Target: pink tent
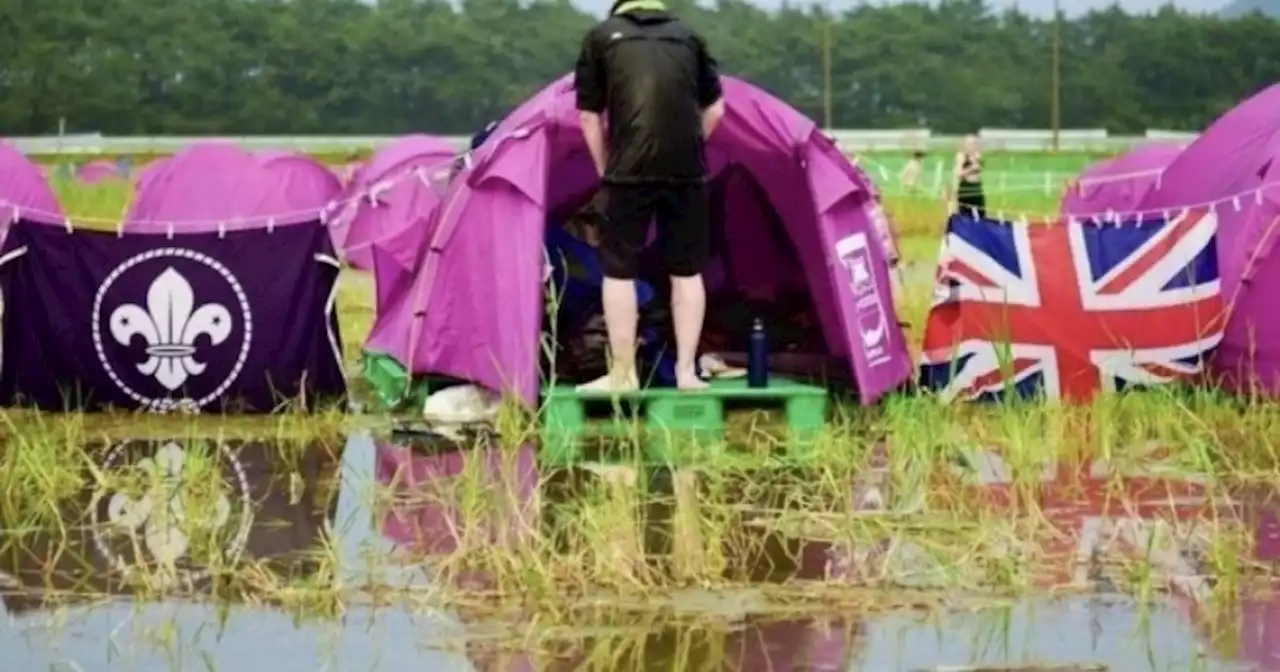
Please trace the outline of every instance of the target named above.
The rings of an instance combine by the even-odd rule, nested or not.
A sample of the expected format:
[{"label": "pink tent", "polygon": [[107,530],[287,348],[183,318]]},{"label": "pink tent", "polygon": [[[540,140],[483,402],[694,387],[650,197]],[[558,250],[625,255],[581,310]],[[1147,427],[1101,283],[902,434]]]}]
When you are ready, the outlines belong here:
[{"label": "pink tent", "polygon": [[343,188],[340,178],[323,164],[308,156],[286,151],[269,150],[256,153],[259,163],[278,179],[277,189],[281,190],[283,196],[293,210],[314,210],[325,207],[338,198]]},{"label": "pink tent", "polygon": [[76,171],[76,179],[82,183],[93,184],[103,181],[122,178],[119,167],[115,162],[102,159],[87,162]]},{"label": "pink tent", "polygon": [[1272,85],[1222,116],[1165,168],[1160,189],[1149,190],[1134,209],[1154,213],[1219,200],[1214,211],[1219,221],[1217,247],[1223,294],[1231,307],[1224,338],[1210,364],[1214,374],[1231,390],[1280,392],[1280,315],[1273,307],[1272,287],[1280,286],[1280,259],[1272,255],[1280,228],[1280,147],[1280,85]]},{"label": "pink tent", "polygon": [[[339,214],[333,225],[335,243],[344,253],[351,265],[365,269],[373,268],[373,248],[382,247],[390,252],[391,260],[401,269],[412,269],[415,255],[425,237],[427,221],[439,200],[439,188],[447,179],[455,154],[452,146],[445,139],[423,135],[411,135],[400,139],[381,150],[355,172],[345,191],[346,198],[352,199],[372,191],[372,195],[352,201],[345,211]],[[394,247],[387,245],[397,233],[408,233],[408,238],[400,237]],[[424,175],[415,175],[420,169]]]},{"label": "pink tent", "polygon": [[154,159],[143,166],[137,171],[134,177],[134,189],[135,195],[151,180],[160,172],[169,160],[168,156]]},{"label": "pink tent", "polygon": [[40,168],[14,147],[0,140],[0,243],[3,243],[15,209],[36,219],[61,220],[63,212],[58,200]]},{"label": "pink tent", "polygon": [[301,212],[289,202],[277,176],[262,166],[256,157],[229,143],[203,143],[190,146],[154,168],[148,166],[136,188],[136,194],[124,224],[130,232],[159,233],[177,229],[185,232],[252,229],[315,221],[319,214],[319,205],[312,212]]},{"label": "pink tent", "polygon": [[1150,143],[1135,148],[1123,155],[1094,164],[1082,173],[1063,196],[1060,213],[1065,216],[1101,216],[1108,212],[1131,213],[1150,190],[1163,187],[1162,172],[1182,152],[1182,146],[1174,143]]},{"label": "pink tent", "polygon": [[[582,205],[599,186],[578,127],[571,76],[554,83],[511,114],[476,152],[473,166],[453,180],[440,207],[413,284],[381,309],[366,346],[371,353],[388,355],[413,374],[437,373],[470,380],[495,390],[514,391],[531,404],[538,396],[539,331],[543,314],[544,230],[548,217],[565,214]],[[911,364],[892,300],[885,254],[872,221],[877,205],[868,177],[849,163],[812,122],[772,96],[744,82],[725,77],[727,115],[707,147],[714,193],[729,175],[747,176],[756,188],[718,199],[720,226],[731,220],[724,249],[711,264],[725,271],[717,284],[709,273],[711,295],[742,297],[746,289],[724,278],[738,278],[756,298],[778,298],[789,279],[802,278],[812,300],[812,316],[825,338],[826,352],[856,379],[863,402],[871,403],[909,379]],[[792,243],[780,245],[756,234],[770,228]]]}]

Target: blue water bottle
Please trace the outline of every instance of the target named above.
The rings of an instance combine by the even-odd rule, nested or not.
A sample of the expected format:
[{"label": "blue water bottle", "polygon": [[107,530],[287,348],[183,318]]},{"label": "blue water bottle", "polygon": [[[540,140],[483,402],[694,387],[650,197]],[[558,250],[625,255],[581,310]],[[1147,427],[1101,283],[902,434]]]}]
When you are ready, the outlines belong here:
[{"label": "blue water bottle", "polygon": [[749,388],[766,388],[768,384],[768,348],[767,337],[762,320],[758,318],[754,321],[749,337],[748,350],[747,382]]}]

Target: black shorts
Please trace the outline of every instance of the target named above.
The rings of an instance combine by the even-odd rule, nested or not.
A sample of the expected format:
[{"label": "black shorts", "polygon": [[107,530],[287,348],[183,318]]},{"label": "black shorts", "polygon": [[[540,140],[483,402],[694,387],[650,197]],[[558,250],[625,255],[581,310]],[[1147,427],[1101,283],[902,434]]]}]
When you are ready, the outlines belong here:
[{"label": "black shorts", "polygon": [[957,198],[958,211],[962,214],[978,219],[986,219],[986,204],[984,191],[981,182],[961,182],[958,187]]},{"label": "black shorts", "polygon": [[655,220],[667,274],[687,278],[701,273],[709,255],[709,210],[706,185],[699,183],[686,184],[607,184],[603,187],[605,200],[600,249],[602,269],[606,277],[618,279],[635,279],[638,273],[638,260],[644,247],[651,222]]}]

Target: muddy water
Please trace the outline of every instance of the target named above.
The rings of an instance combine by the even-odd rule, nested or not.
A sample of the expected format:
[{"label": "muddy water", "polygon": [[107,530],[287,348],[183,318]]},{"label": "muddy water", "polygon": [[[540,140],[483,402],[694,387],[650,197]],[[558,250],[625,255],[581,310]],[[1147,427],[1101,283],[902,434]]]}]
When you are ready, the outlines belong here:
[{"label": "muddy water", "polygon": [[[425,565],[404,558],[457,551],[457,514],[441,484],[456,478],[466,462],[457,452],[430,454],[362,436],[349,439],[343,451],[304,450],[283,470],[271,443],[229,445],[220,468],[231,503],[209,508],[223,522],[214,545],[238,560],[256,560],[294,587],[320,584],[345,596],[346,610],[340,617],[297,619],[287,607],[253,606],[253,593],[215,604],[206,597],[158,602],[137,598],[138,585],[120,578],[130,566],[164,554],[175,557],[174,589],[200,585],[207,544],[164,529],[158,505],[140,505],[143,495],[130,491],[124,498],[87,496],[67,513],[69,532],[5,531],[0,563],[3,614],[0,618],[0,670],[215,670],[248,671],[483,670],[495,672],[545,670],[919,670],[1048,665],[1117,670],[1280,670],[1280,595],[1250,597],[1233,612],[1228,637],[1209,638],[1188,596],[1161,597],[1142,607],[1107,591],[1105,581],[1090,595],[987,600],[980,605],[955,597],[947,610],[908,610],[780,618],[762,590],[712,594],[686,589],[669,598],[681,622],[623,617],[577,629],[535,631],[519,618],[487,622],[446,607],[426,609],[419,600],[375,601],[378,585],[428,592],[439,581]],[[483,529],[493,543],[505,543],[536,515],[538,474],[531,450],[505,468],[482,462],[481,471],[503,471],[483,490],[510,495],[517,515]],[[164,470],[183,459],[163,441],[96,447],[110,469],[149,459]],[[123,520],[139,530],[131,544],[91,530]],[[413,504],[408,494],[434,492],[433,505]],[[315,559],[320,550],[338,561],[332,573]],[[337,483],[337,496],[322,496],[327,483]],[[915,564],[904,549],[895,562]],[[369,494],[375,489],[385,494],[381,506]]]}]

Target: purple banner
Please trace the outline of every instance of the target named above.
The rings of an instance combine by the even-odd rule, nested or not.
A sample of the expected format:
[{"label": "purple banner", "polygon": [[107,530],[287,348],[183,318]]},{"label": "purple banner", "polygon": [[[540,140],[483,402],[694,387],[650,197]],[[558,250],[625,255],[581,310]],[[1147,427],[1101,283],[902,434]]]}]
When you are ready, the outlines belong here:
[{"label": "purple banner", "polygon": [[346,390],[335,301],[338,268],[326,228],[317,223],[262,230],[163,235],[76,231],[22,220],[11,227],[0,255],[0,404],[55,410],[145,409],[153,411],[264,412],[301,406],[314,410],[313,399],[341,398]]}]

